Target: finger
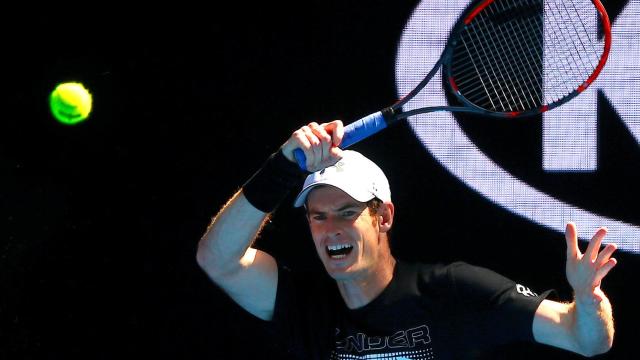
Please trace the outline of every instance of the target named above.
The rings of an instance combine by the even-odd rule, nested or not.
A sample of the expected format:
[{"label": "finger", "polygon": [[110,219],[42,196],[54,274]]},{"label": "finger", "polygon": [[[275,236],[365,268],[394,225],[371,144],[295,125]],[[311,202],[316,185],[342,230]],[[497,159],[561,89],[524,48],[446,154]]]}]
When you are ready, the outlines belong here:
[{"label": "finger", "polygon": [[313,122],[309,124],[309,126],[314,133],[320,140],[324,142],[331,143],[332,141],[331,135],[330,132],[331,130],[326,128],[324,124],[320,125],[315,122]]},{"label": "finger", "polygon": [[343,158],[343,151],[341,148],[337,147],[332,147],[330,150],[330,154],[331,156],[336,162]]},{"label": "finger", "polygon": [[[311,144],[305,133],[302,129],[298,129],[293,133],[292,138],[295,142],[293,146],[294,148],[298,148],[305,152],[305,155],[308,156],[308,152],[311,148]],[[284,145],[288,146],[290,145],[286,144]]]},{"label": "finger", "polygon": [[338,120],[335,120],[326,124],[325,123],[325,128],[331,135],[332,141],[334,146],[339,146],[344,136],[344,129],[342,121]]},{"label": "finger", "polygon": [[320,141],[313,133],[309,126],[305,126],[301,128],[310,145],[305,151],[305,155],[307,159],[307,169],[310,170],[315,169],[316,166],[320,157],[320,150],[318,150],[319,145]]},{"label": "finger", "polygon": [[600,284],[602,280],[617,264],[617,260],[614,258],[610,258],[603,266],[598,269],[596,273],[595,278],[597,284]]},{"label": "finger", "polygon": [[606,234],[607,233],[607,229],[601,226],[595,234],[590,241],[586,251],[585,252],[585,256],[591,261],[595,261],[597,257],[602,241]]},{"label": "finger", "polygon": [[567,247],[567,257],[573,259],[577,258],[581,255],[577,243],[577,232],[575,224],[571,222],[566,224],[565,236]]},{"label": "finger", "polygon": [[610,258],[612,254],[616,251],[617,247],[615,244],[611,243],[606,245],[604,249],[599,253],[595,262],[596,266],[596,268],[598,268],[604,265]]},{"label": "finger", "polygon": [[289,161],[296,162],[295,156],[294,155],[294,151],[297,149],[304,151],[304,148],[310,146],[303,133],[299,128],[298,130],[294,131],[288,140],[282,145],[281,150],[283,154]]},{"label": "finger", "polygon": [[319,126],[316,122],[311,122],[308,126],[313,138],[312,144],[312,148],[314,152],[314,160],[313,167],[314,171],[319,169],[323,161],[323,142],[322,138],[318,136],[314,130]]},{"label": "finger", "polygon": [[310,129],[312,130],[314,134],[320,141],[320,148],[321,152],[320,153],[321,157],[320,160],[321,162],[325,160],[325,158],[329,156],[329,150],[332,143],[331,136],[327,132],[324,127],[321,126],[314,122],[309,124]]}]

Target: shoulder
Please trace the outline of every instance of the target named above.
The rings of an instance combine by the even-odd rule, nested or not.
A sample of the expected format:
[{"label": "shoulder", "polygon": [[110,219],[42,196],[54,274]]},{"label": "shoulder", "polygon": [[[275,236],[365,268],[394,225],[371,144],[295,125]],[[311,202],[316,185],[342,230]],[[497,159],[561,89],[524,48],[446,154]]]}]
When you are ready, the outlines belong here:
[{"label": "shoulder", "polygon": [[460,261],[449,263],[433,263],[411,262],[404,262],[400,261],[398,264],[404,276],[408,274],[415,275],[420,281],[435,282],[451,282],[479,273],[486,273],[491,271],[487,269],[464,262]]},{"label": "shoulder", "polygon": [[485,267],[462,262],[455,262],[449,268],[449,275],[455,287],[457,293],[463,296],[482,297],[492,297],[499,293],[512,289],[516,287],[516,282],[495,271]]},{"label": "shoulder", "polygon": [[403,263],[404,273],[413,275],[419,288],[423,290],[436,290],[441,291],[446,290],[448,293],[466,296],[470,295],[479,296],[490,296],[498,291],[514,287],[516,285],[514,281],[488,268],[460,261],[449,263],[436,263],[432,264],[424,263]]},{"label": "shoulder", "polygon": [[463,284],[476,283],[499,283],[503,284],[512,283],[513,281],[501,274],[493,270],[483,266],[476,265],[461,261],[457,261],[450,264],[445,267],[446,274],[454,282]]},{"label": "shoulder", "polygon": [[414,292],[422,295],[426,295],[434,297],[441,297],[451,293],[453,289],[453,283],[451,273],[456,264],[434,263],[412,262],[398,261],[394,280],[405,288],[411,288]]}]

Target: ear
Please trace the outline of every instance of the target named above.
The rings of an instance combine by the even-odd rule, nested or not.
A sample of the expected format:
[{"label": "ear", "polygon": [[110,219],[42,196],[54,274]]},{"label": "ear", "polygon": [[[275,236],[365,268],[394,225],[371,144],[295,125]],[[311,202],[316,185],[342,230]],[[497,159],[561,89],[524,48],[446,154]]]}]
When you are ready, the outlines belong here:
[{"label": "ear", "polygon": [[381,233],[387,233],[391,228],[393,223],[394,213],[394,207],[393,203],[389,202],[390,203],[382,203],[380,207],[378,212],[379,222],[379,228]]}]

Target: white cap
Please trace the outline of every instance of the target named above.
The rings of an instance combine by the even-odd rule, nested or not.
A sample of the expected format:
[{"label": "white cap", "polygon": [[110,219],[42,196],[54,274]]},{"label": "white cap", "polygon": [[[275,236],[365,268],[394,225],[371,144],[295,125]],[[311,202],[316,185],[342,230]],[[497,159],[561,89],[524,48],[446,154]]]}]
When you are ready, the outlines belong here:
[{"label": "white cap", "polygon": [[382,170],[373,162],[358,152],[351,150],[345,150],[343,153],[343,158],[333,165],[308,175],[304,183],[302,190],[295,199],[294,206],[299,207],[305,204],[307,196],[311,190],[317,186],[324,185],[330,185],[338,188],[342,190],[358,202],[366,202],[376,197],[384,202],[391,202],[391,194],[388,181]]}]

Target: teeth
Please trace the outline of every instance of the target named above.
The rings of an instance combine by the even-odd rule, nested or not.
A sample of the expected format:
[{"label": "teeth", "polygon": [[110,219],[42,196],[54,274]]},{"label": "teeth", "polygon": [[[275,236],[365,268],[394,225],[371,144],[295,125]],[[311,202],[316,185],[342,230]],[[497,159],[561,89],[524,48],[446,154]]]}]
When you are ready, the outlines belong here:
[{"label": "teeth", "polygon": [[340,244],[336,245],[330,245],[326,247],[331,251],[334,251],[346,248],[350,248],[353,246],[346,244]]},{"label": "teeth", "polygon": [[353,246],[352,245],[344,244],[339,244],[335,245],[328,245],[327,248],[327,253],[331,258],[336,259],[341,259],[346,257],[353,250]]}]

